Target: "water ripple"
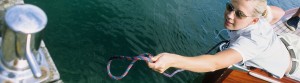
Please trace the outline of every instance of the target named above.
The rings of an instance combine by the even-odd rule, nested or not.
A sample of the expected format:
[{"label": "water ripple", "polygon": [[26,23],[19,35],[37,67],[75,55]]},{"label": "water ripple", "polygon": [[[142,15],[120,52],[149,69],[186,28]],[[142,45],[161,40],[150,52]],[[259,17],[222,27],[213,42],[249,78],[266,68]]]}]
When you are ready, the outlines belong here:
[{"label": "water ripple", "polygon": [[[164,52],[168,52],[180,54],[186,56],[195,56],[205,53],[212,46],[226,37],[220,38],[215,38],[219,31],[223,30],[225,3],[229,0],[142,0],[50,0],[26,0],[25,2],[37,5],[42,8],[46,12],[49,19],[47,27],[44,31],[45,35],[44,39],[50,53],[60,73],[62,80],[67,83],[75,83],[79,82],[84,83],[182,83],[191,82],[198,77],[204,76],[202,74],[186,71],[178,74],[171,78],[166,77],[148,68],[145,62],[137,62],[129,73],[124,79],[117,81],[109,78],[106,70],[107,60],[112,56],[116,55],[135,56],[142,53],[148,52],[154,54],[158,54]],[[295,7],[299,7],[299,1],[287,0],[283,2],[279,0],[271,0],[267,3],[288,9]],[[125,61],[115,60],[112,65],[113,73],[117,74],[122,73],[130,61]],[[221,35],[226,35],[223,31]]]}]

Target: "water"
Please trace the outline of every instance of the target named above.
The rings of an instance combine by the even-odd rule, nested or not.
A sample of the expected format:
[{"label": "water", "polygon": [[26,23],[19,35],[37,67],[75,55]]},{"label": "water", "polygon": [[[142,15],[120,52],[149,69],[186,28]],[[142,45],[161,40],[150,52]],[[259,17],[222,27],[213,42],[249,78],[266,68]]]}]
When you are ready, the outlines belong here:
[{"label": "water", "polygon": [[[44,41],[60,73],[62,80],[67,83],[153,83],[192,83],[198,76],[201,80],[202,73],[195,73],[186,71],[178,74],[171,78],[166,77],[148,68],[145,62],[141,61],[137,62],[126,77],[120,81],[116,81],[110,78],[107,74],[106,67],[109,57],[117,55],[135,56],[139,54],[148,52],[154,54],[165,52],[175,53],[187,56],[192,56],[199,55],[204,53],[217,43],[229,37],[226,36],[216,36],[223,28],[223,16],[226,0],[25,0],[25,2],[39,6],[46,12],[49,20],[46,28],[44,31]],[[268,0],[269,4],[279,6],[286,10],[290,8],[299,7],[300,0]],[[122,74],[129,62],[117,60],[112,63],[112,73],[116,75]],[[221,32],[220,35],[226,35],[226,32]]]}]

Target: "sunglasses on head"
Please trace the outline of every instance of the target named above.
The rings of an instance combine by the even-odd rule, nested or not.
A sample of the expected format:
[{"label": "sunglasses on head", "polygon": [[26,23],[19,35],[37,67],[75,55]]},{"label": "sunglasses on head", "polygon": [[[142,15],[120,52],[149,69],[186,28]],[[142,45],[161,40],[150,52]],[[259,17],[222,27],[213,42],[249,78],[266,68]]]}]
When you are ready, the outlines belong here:
[{"label": "sunglasses on head", "polygon": [[231,3],[227,2],[226,5],[226,10],[230,12],[235,11],[236,18],[237,17],[241,19],[245,17],[251,17],[253,16],[248,16],[243,13],[242,11],[238,10],[234,10],[234,7]]}]

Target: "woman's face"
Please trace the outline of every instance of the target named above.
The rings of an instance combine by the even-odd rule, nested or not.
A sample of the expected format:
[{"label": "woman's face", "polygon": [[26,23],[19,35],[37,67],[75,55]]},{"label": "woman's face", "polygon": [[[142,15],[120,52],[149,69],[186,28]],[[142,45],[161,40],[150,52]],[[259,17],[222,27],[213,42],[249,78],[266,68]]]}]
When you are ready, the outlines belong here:
[{"label": "woman's face", "polygon": [[[225,23],[224,24],[227,29],[232,30],[239,30],[244,28],[252,24],[253,24],[258,21],[258,18],[253,16],[253,12],[250,12],[254,10],[254,7],[251,6],[251,2],[250,1],[242,0],[231,0],[231,3],[227,3],[227,5],[226,10],[224,15],[225,21]],[[231,8],[233,9],[230,9]]]}]

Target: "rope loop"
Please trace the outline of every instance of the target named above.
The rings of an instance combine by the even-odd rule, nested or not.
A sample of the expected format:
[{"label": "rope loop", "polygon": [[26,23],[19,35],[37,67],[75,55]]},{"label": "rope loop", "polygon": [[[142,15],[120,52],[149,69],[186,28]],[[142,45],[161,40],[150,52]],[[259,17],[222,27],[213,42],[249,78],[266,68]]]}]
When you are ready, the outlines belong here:
[{"label": "rope loop", "polygon": [[[139,55],[134,57],[124,56],[114,56],[109,58],[109,63],[108,61],[107,68],[108,74],[112,79],[119,80],[123,78],[127,75],[129,71],[132,67],[135,62],[139,60],[143,60],[147,62],[152,62],[151,57],[153,57],[152,54],[148,53],[143,53],[145,54],[141,54]],[[112,60],[117,60],[115,59],[128,60],[132,61],[129,65],[126,70],[121,76],[117,76],[113,75],[112,74],[110,70],[110,67]],[[177,73],[183,71],[185,71],[181,69],[179,70],[174,71],[172,74],[163,73],[163,75],[168,76],[166,77],[171,77]]]}]

